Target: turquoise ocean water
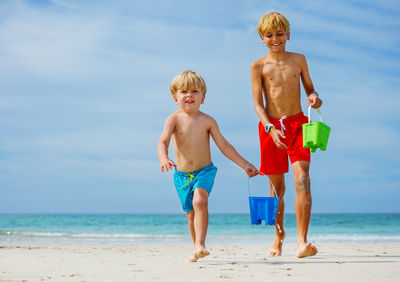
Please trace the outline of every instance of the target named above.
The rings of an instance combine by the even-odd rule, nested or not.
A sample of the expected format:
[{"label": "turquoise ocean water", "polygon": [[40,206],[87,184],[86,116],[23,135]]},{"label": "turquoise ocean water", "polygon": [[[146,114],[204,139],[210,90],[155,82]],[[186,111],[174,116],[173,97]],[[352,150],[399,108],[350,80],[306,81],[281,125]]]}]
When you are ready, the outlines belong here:
[{"label": "turquoise ocean water", "polygon": [[[191,242],[185,214],[174,215],[112,214],[30,214],[26,215],[0,214],[0,243],[27,242],[47,242],[110,243],[181,242]],[[309,232],[309,240],[313,242],[400,242],[400,214],[312,214]],[[211,214],[208,233],[208,242],[270,242],[274,235],[274,226],[251,225],[249,214]],[[287,241],[296,241],[296,220],[294,214],[286,214],[285,219],[285,227],[287,234]]]}]

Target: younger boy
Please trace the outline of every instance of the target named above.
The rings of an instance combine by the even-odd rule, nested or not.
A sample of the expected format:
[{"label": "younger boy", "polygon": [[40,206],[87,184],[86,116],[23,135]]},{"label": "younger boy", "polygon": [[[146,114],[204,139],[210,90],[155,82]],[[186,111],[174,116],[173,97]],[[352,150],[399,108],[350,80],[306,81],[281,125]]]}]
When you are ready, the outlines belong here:
[{"label": "younger boy", "polygon": [[[257,169],[242,157],[228,141],[223,137],[215,120],[210,116],[200,111],[200,105],[204,103],[206,91],[206,85],[203,79],[198,73],[191,71],[185,71],[175,76],[170,85],[170,90],[179,109],[167,118],[158,145],[158,155],[160,162],[161,171],[167,171],[175,167],[174,181],[183,209],[187,214],[189,228],[195,249],[187,261],[194,262],[201,258],[210,254],[205,245],[205,241],[208,225],[208,197],[212,189],[217,169],[211,161],[210,146],[210,135],[222,153],[245,171],[250,178],[258,174]],[[173,141],[176,164],[168,157],[168,149],[171,136]]]},{"label": "younger boy", "polygon": [[321,107],[322,102],[314,88],[309,72],[306,59],[303,55],[286,51],[285,46],[290,37],[290,24],[283,14],[276,12],[271,12],[261,18],[258,25],[258,31],[263,43],[268,47],[269,53],[263,57],[256,60],[251,66],[251,72],[252,88],[255,111],[260,120],[259,125],[259,132],[261,152],[261,162],[260,173],[268,174],[280,198],[276,227],[276,236],[270,251],[270,256],[280,256],[282,252],[282,245],[285,235],[283,225],[285,184],[284,173],[288,172],[288,155],[292,164],[296,192],[295,207],[297,222],[298,242],[296,256],[301,257],[312,256],[317,253],[317,248],[307,241],[307,235],[311,210],[311,200],[309,170],[310,156],[310,150],[302,147],[302,124],[308,122],[302,111],[300,100],[300,80],[302,81],[307,97],[308,104],[315,108]]}]

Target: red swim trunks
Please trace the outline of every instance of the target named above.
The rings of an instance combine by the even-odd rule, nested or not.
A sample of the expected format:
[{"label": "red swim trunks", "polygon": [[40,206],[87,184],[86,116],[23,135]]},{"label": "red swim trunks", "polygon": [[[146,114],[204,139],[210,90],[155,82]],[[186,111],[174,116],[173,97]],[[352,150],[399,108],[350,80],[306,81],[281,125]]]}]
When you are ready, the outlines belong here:
[{"label": "red swim trunks", "polygon": [[261,165],[259,171],[267,175],[287,173],[289,168],[288,159],[288,155],[292,164],[297,161],[303,160],[310,161],[310,150],[303,147],[302,124],[307,123],[308,119],[301,111],[301,113],[285,118],[280,119],[278,118],[269,118],[270,122],[274,125],[277,130],[282,130],[280,121],[281,119],[284,127],[283,131],[286,138],[281,138],[281,140],[287,147],[287,149],[279,149],[273,141],[269,133],[265,132],[265,128],[260,121],[259,126],[259,132],[261,155]]}]

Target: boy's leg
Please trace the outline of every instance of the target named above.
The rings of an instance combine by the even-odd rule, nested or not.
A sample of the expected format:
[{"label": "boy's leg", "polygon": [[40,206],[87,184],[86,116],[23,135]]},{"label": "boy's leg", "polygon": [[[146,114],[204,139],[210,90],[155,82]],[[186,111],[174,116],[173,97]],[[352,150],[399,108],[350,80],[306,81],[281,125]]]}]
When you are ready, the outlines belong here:
[{"label": "boy's leg", "polygon": [[[272,245],[269,255],[272,256],[282,256],[282,247],[283,241],[285,237],[285,233],[283,224],[284,216],[284,203],[285,185],[284,174],[277,174],[275,175],[268,175],[275,188],[279,198],[279,202],[278,211],[275,228],[276,228],[275,233],[275,239]],[[272,187],[270,183],[270,195],[275,195]]]},{"label": "boy's leg", "polygon": [[193,201],[194,213],[194,219],[195,241],[195,252],[196,256],[200,258],[209,255],[209,253],[206,249],[205,245],[205,241],[208,227],[208,193],[206,189],[200,188],[196,188],[194,191]]},{"label": "boy's leg", "polygon": [[188,224],[189,229],[193,243],[193,251],[192,255],[187,258],[187,261],[190,262],[196,262],[198,258],[197,257],[195,254],[194,247],[196,240],[196,236],[194,226],[194,210],[187,212]]},{"label": "boy's leg", "polygon": [[196,236],[194,226],[194,210],[187,212],[188,224],[189,229],[193,243],[194,244],[196,240]]},{"label": "boy's leg", "polygon": [[298,239],[298,243],[296,255],[299,257],[314,256],[317,252],[317,248],[310,243],[307,243],[307,236],[311,212],[312,201],[310,188],[309,167],[309,161],[298,161],[293,163],[294,184],[296,189],[295,208],[297,224]]}]

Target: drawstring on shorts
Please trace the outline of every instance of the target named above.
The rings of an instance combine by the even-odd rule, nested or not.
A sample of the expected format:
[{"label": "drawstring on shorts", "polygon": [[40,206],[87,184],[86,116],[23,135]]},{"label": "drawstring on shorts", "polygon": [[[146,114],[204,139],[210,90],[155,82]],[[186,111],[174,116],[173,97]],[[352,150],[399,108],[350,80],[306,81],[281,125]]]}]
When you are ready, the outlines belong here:
[{"label": "drawstring on shorts", "polygon": [[283,120],[287,118],[286,116],[282,116],[281,120],[280,118],[279,121],[281,126],[281,130],[283,134],[285,129],[286,131],[284,124],[283,125]]},{"label": "drawstring on shorts", "polygon": [[195,175],[191,173],[190,173],[185,176],[188,176],[187,183],[180,188],[180,190],[182,189],[189,184],[190,184],[193,179],[194,179]]}]

